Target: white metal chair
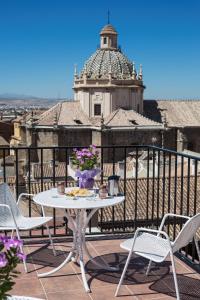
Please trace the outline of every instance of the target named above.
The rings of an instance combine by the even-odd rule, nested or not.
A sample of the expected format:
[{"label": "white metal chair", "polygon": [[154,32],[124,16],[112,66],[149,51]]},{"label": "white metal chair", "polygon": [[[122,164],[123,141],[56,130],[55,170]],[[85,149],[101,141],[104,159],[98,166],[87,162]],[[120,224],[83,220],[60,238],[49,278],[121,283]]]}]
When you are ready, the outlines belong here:
[{"label": "white metal chair", "polygon": [[[42,206],[42,212],[43,216],[39,217],[24,217],[20,211],[19,206],[20,201],[23,196],[33,196],[33,194],[29,194],[25,193],[20,194],[17,203],[7,183],[0,184],[0,185],[0,231],[11,231],[15,231],[19,240],[20,238],[19,230],[29,230],[40,226],[45,224],[48,231],[50,242],[53,249],[54,256],[56,254],[53,242],[51,235],[50,230],[47,224],[53,217],[45,217],[44,210]],[[25,270],[27,272],[26,260],[23,261]],[[23,254],[23,249],[21,246],[21,250]]]},{"label": "white metal chair", "polygon": [[[197,231],[200,226],[200,213],[190,218],[191,217],[181,215],[171,214],[169,213],[164,216],[161,223],[159,230],[148,229],[144,228],[138,228],[135,233],[134,237],[125,241],[121,243],[121,247],[129,252],[129,254],[123,271],[118,285],[116,291],[115,296],[119,296],[118,295],[119,290],[124,278],[131,256],[133,252],[140,256],[148,259],[149,263],[147,268],[146,275],[148,275],[150,270],[152,261],[158,263],[160,263],[164,261],[168,255],[170,255],[172,266],[173,275],[175,286],[177,300],[180,300],[179,290],[178,285],[175,266],[174,258],[173,254],[180,249],[185,246],[194,239],[198,255],[200,261],[200,252],[197,240],[195,236]],[[175,217],[188,219],[184,225],[178,235],[174,241],[170,241],[169,237],[167,233],[162,230],[168,217]]]}]

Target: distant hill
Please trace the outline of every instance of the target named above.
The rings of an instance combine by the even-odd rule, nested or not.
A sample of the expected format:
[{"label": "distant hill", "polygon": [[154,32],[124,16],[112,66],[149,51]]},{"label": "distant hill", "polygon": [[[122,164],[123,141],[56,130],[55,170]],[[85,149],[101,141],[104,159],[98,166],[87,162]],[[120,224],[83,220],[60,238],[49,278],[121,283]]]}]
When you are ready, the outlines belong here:
[{"label": "distant hill", "polygon": [[66,101],[70,99],[64,98],[46,98],[38,97],[27,95],[22,95],[6,93],[4,94],[0,94],[0,105],[13,105],[17,106],[26,105],[41,105],[48,106],[61,101]]}]

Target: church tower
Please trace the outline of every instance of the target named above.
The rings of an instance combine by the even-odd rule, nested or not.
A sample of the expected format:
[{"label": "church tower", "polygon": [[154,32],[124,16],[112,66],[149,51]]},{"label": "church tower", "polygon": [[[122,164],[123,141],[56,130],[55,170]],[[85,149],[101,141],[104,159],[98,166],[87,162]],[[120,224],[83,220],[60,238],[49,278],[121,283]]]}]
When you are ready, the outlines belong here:
[{"label": "church tower", "polygon": [[75,69],[74,80],[74,97],[76,101],[80,101],[82,108],[89,117],[98,117],[102,115],[107,116],[117,109],[121,108],[129,110],[133,109],[139,113],[143,113],[143,90],[144,90],[142,69],[141,65],[138,76],[135,66],[122,52],[118,45],[118,34],[114,27],[110,24],[108,24],[100,31],[100,48],[95,51],[85,63],[83,69],[79,75]]}]

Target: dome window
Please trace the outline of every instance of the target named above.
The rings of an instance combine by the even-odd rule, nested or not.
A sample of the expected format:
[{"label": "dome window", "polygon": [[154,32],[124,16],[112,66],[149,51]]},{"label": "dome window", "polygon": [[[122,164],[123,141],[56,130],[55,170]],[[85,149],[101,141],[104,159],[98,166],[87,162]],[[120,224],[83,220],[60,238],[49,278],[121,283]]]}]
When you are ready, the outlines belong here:
[{"label": "dome window", "polygon": [[96,116],[100,116],[101,114],[101,104],[94,104],[94,115]]},{"label": "dome window", "polygon": [[103,39],[103,43],[106,44],[107,44],[107,38],[105,36]]}]

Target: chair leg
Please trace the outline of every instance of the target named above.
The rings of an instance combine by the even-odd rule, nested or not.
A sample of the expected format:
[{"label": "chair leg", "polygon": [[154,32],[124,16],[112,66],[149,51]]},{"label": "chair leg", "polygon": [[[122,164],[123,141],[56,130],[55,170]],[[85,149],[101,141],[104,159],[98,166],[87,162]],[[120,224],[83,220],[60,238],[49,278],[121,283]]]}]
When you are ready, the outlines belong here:
[{"label": "chair leg", "polygon": [[148,276],[151,268],[152,262],[150,259],[147,269],[146,274]]},{"label": "chair leg", "polygon": [[170,253],[171,260],[172,264],[173,277],[174,277],[175,288],[177,299],[178,300],[180,300],[180,296],[179,291],[177,278],[175,265],[173,253]]},{"label": "chair leg", "polygon": [[120,280],[115,293],[115,297],[119,296],[118,295],[119,290],[123,281],[125,274],[127,270],[128,265],[132,255],[132,251],[130,251],[126,261],[126,263],[121,276]]},{"label": "chair leg", "polygon": [[54,256],[56,256],[56,252],[55,248],[51,234],[48,224],[46,224],[46,227],[48,232],[50,243],[52,247]]},{"label": "chair leg", "polygon": [[199,260],[200,263],[200,251],[197,239],[195,237],[194,239],[196,248]]},{"label": "chair leg", "polygon": [[[26,273],[28,272],[27,268],[26,259],[27,258],[23,259],[24,268]],[[19,232],[19,231],[16,227],[16,233],[19,240],[21,240]],[[24,254],[25,254],[23,248],[23,246],[20,246],[20,251]]]}]

